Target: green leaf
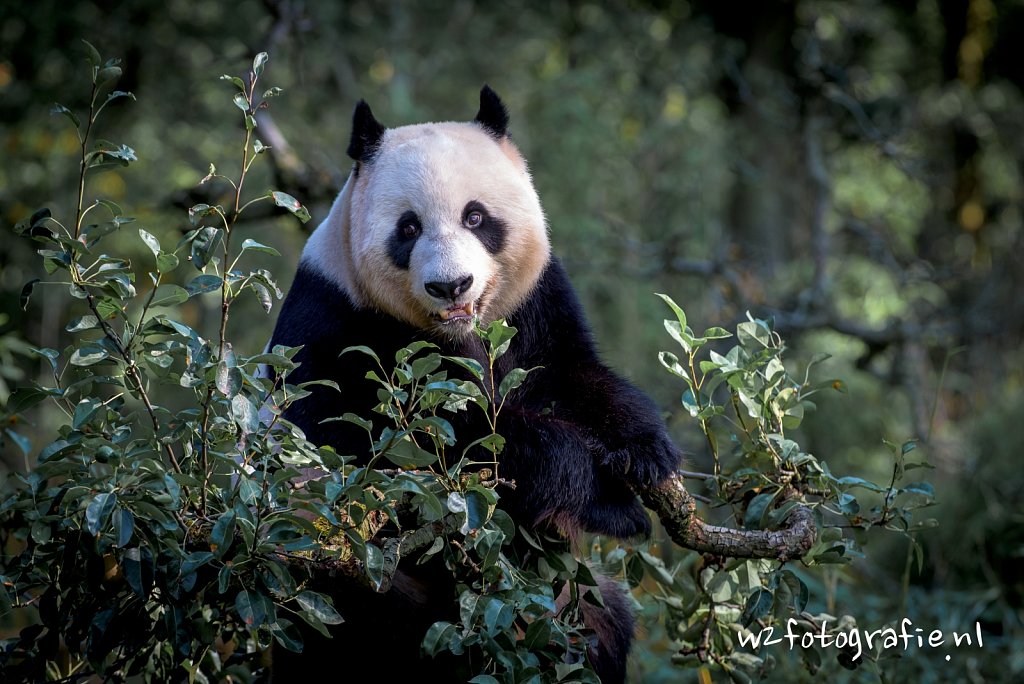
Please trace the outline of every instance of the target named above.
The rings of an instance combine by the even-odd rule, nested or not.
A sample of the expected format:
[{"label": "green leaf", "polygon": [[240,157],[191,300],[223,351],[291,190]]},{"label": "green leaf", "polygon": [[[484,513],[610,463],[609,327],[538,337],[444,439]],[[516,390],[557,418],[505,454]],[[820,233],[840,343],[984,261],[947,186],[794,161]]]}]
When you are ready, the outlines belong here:
[{"label": "green leaf", "polygon": [[481,380],[483,376],[483,368],[481,364],[474,359],[462,357],[444,356],[444,359],[452,362],[469,371],[477,380]]},{"label": "green leaf", "polygon": [[675,580],[673,576],[667,569],[662,559],[647,552],[640,550],[639,556],[646,566],[648,570],[655,580],[666,587],[670,587],[674,584]]},{"label": "green leaf", "polygon": [[95,80],[97,86],[102,85],[110,81],[120,78],[122,74],[122,69],[118,66],[108,66],[98,70]]},{"label": "green leaf", "polygon": [[474,487],[465,492],[465,501],[467,518],[462,530],[464,534],[468,534],[473,530],[479,530],[485,525],[493,508],[493,503],[485,494],[480,487]]},{"label": "green leaf", "polygon": [[510,627],[515,618],[515,611],[513,606],[497,597],[492,597],[488,603],[483,613],[484,625],[489,635],[495,635]]},{"label": "green leaf", "polygon": [[252,71],[257,77],[261,75],[268,60],[269,60],[269,56],[267,52],[260,52],[255,57],[253,62]]},{"label": "green leaf", "polygon": [[154,258],[158,257],[161,252],[161,246],[159,240],[154,236],[144,229],[140,228],[139,233],[143,241],[150,250],[154,256]]},{"label": "green leaf", "polygon": [[266,253],[279,258],[281,255],[279,251],[272,247],[263,244],[251,239],[247,239],[243,241],[241,248],[241,253],[248,250]]},{"label": "green leaf", "polygon": [[56,350],[48,348],[33,348],[31,352],[46,359],[53,372],[57,371],[57,364],[60,354]]},{"label": "green leaf", "polygon": [[805,609],[809,600],[809,589],[805,582],[798,577],[795,573],[787,569],[782,571],[782,579],[791,590],[794,610],[798,613],[802,613]]},{"label": "green leaf", "polygon": [[238,88],[243,91],[244,91],[246,87],[245,84],[241,78],[235,76],[225,75],[220,76],[220,80],[226,80],[231,82]]},{"label": "green leaf", "polygon": [[421,468],[429,465],[437,461],[438,456],[419,447],[407,436],[403,437],[394,441],[384,456],[390,461],[401,468]]},{"label": "green leaf", "polygon": [[190,297],[214,291],[221,288],[223,281],[221,277],[214,275],[204,274],[196,277],[189,282],[186,286],[186,291]]},{"label": "green leaf", "polygon": [[79,366],[89,366],[104,360],[108,358],[109,354],[105,348],[95,343],[86,343],[74,351],[69,361],[72,365]]},{"label": "green leaf", "polygon": [[663,323],[665,329],[669,334],[682,348],[688,354],[692,353],[695,346],[695,341],[677,321],[666,320]]},{"label": "green leaf", "polygon": [[[499,680],[491,675],[483,674],[474,677],[468,681],[468,684],[500,684]],[[560,677],[559,681],[568,681]]]},{"label": "green leaf", "polygon": [[231,366],[222,360],[218,364],[215,382],[218,390],[230,400],[237,395],[243,386],[243,377],[240,369],[236,367]]},{"label": "green leaf", "polygon": [[304,646],[304,642],[301,631],[290,621],[284,618],[278,617],[276,621],[268,626],[277,643],[286,649],[293,652],[301,653]]},{"label": "green leaf", "polygon": [[[690,380],[689,372],[684,368],[675,354],[665,351],[660,351],[658,355],[659,362],[671,373],[689,382]],[[703,371],[703,362],[702,369]]]},{"label": "green leaf", "polygon": [[192,206],[189,210],[189,217],[190,223],[193,227],[197,227],[201,224],[204,217],[211,215],[223,215],[223,211],[220,206],[213,206],[203,203]]},{"label": "green leaf", "polygon": [[380,363],[380,360],[378,356],[373,350],[366,346],[362,345],[355,346],[350,346],[345,348],[340,352],[339,356],[343,355],[350,352],[357,352],[365,354],[369,356]]},{"label": "green leaf", "polygon": [[31,296],[37,283],[41,282],[41,279],[37,278],[28,281],[23,287],[19,299],[20,308],[24,311],[26,310]]},{"label": "green leaf", "polygon": [[98,327],[99,323],[96,317],[90,314],[73,319],[66,325],[65,330],[69,332],[79,332],[85,330],[93,329]]},{"label": "green leaf", "polygon": [[505,397],[516,388],[520,387],[530,373],[540,367],[535,367],[528,369],[514,368],[508,372],[499,385],[499,393],[501,397]]},{"label": "green leaf", "polygon": [[900,490],[901,493],[922,495],[930,498],[934,498],[935,494],[933,486],[927,482],[913,482],[903,486]]},{"label": "green leaf", "polygon": [[768,508],[780,490],[775,490],[771,492],[763,492],[754,497],[748,505],[744,518],[744,527],[752,529],[763,527],[763,519]]},{"label": "green leaf", "polygon": [[112,493],[100,493],[95,496],[86,509],[86,526],[88,531],[94,536],[98,535],[113,511],[117,502],[116,494]]},{"label": "green leaf", "polygon": [[259,427],[259,413],[257,408],[252,400],[243,394],[238,394],[231,399],[231,413],[232,417],[241,430],[243,435],[251,434],[257,431]]},{"label": "green leaf", "polygon": [[17,387],[9,396],[6,407],[6,411],[12,414],[16,414],[21,413],[37,405],[46,399],[52,396],[60,396],[61,391],[54,389],[47,389],[30,386]]},{"label": "green leaf", "polygon": [[733,336],[732,334],[723,328],[715,326],[707,329],[702,335],[701,337],[708,340],[725,339]]},{"label": "green leaf", "polygon": [[439,621],[431,625],[426,634],[421,645],[422,651],[429,656],[434,656],[447,648],[449,642],[458,632],[456,626],[449,622]]},{"label": "green leaf", "polygon": [[384,559],[382,551],[372,543],[365,544],[366,557],[364,562],[367,575],[376,588],[380,588],[383,581],[383,569]]},{"label": "green leaf", "polygon": [[189,297],[188,291],[178,285],[170,284],[165,284],[157,287],[150,304],[151,307],[166,306],[173,306],[185,302]]},{"label": "green leaf", "polygon": [[236,93],[233,97],[233,102],[238,108],[244,112],[249,112],[249,104],[247,96],[244,92],[239,92],[241,93]]},{"label": "green leaf", "polygon": [[540,618],[531,623],[527,629],[523,642],[523,646],[530,651],[538,651],[544,648],[549,642],[551,638],[551,627],[550,618]]},{"label": "green leaf", "polygon": [[276,205],[286,209],[298,218],[304,223],[311,219],[310,215],[307,209],[300,204],[295,198],[286,193],[278,191],[270,191],[269,194],[274,201]]},{"label": "green leaf", "polygon": [[116,540],[117,538],[116,546],[123,548],[130,542],[134,531],[134,515],[130,510],[118,507],[113,515],[114,529]]},{"label": "green leaf", "polygon": [[[33,213],[29,218],[18,222],[14,228],[16,234],[23,235],[27,232],[39,229],[44,228],[46,223],[52,218],[52,214],[48,208],[41,208]],[[55,231],[48,231],[52,236]]]},{"label": "green leaf", "polygon": [[179,259],[175,254],[162,252],[156,256],[156,265],[158,273],[168,273],[176,269],[179,264]]},{"label": "green leaf", "polygon": [[[245,364],[256,364],[267,365],[276,370],[292,370],[297,367],[296,363],[287,357],[280,354],[272,353],[260,354],[250,357],[245,360]],[[334,389],[338,389],[337,385],[330,381],[309,381],[312,383],[333,385]],[[308,383],[302,383],[299,387],[303,387]]]},{"label": "green leaf", "polygon": [[255,628],[267,623],[275,613],[274,605],[268,597],[258,591],[250,589],[244,589],[236,596],[235,608],[245,624],[251,628]]},{"label": "green leaf", "polygon": [[229,510],[219,515],[213,527],[210,538],[210,548],[216,557],[223,557],[233,544],[236,524],[236,515],[234,510]]},{"label": "green leaf", "polygon": [[740,345],[744,347],[765,348],[771,346],[771,341],[770,332],[765,322],[760,320],[752,320],[737,325],[737,337]]},{"label": "green leaf", "polygon": [[303,610],[309,612],[325,624],[332,625],[340,624],[344,622],[343,618],[337,611],[326,596],[314,591],[307,590],[299,593],[295,598]]},{"label": "green leaf", "polygon": [[112,166],[127,166],[131,163],[138,160],[134,150],[128,146],[123,144],[118,145],[109,141],[101,140],[96,143],[94,150],[87,155],[87,167],[92,168],[100,168]]},{"label": "green leaf", "polygon": [[488,353],[490,358],[496,359],[502,356],[507,350],[511,340],[518,332],[516,328],[507,324],[506,320],[500,319],[492,322],[487,328],[482,330],[482,334],[488,345]]},{"label": "green leaf", "polygon": [[748,596],[740,621],[743,626],[747,626],[768,614],[773,604],[774,596],[771,592],[763,588],[758,588]]},{"label": "green leaf", "polygon": [[102,58],[96,48],[86,40],[82,39],[81,42],[86,46],[86,57],[91,66],[98,68],[102,62]]},{"label": "green leaf", "polygon": [[279,96],[283,92],[282,88],[274,86],[264,91],[263,96],[264,99],[267,99]]},{"label": "green leaf", "polygon": [[69,119],[76,129],[80,128],[80,121],[77,115],[67,107],[56,102],[50,110],[51,115],[59,114],[63,115]]},{"label": "green leaf", "polygon": [[26,457],[31,453],[31,440],[28,438],[8,428],[4,428],[4,434],[15,443]]},{"label": "green leaf", "polygon": [[73,416],[72,427],[77,430],[88,424],[103,405],[100,399],[89,397],[81,401],[76,405]]},{"label": "green leaf", "polygon": [[655,294],[662,299],[672,310],[676,316],[681,331],[685,332],[687,325],[687,319],[683,310],[676,304],[672,298],[667,295],[659,293]]},{"label": "green leaf", "polygon": [[853,487],[860,487],[877,492],[883,492],[887,491],[887,487],[871,482],[859,477],[851,476],[847,476],[836,480],[836,484]]},{"label": "green leaf", "polygon": [[137,100],[134,94],[126,91],[114,90],[108,94],[105,104],[117,99],[124,97],[130,98],[132,100]]}]

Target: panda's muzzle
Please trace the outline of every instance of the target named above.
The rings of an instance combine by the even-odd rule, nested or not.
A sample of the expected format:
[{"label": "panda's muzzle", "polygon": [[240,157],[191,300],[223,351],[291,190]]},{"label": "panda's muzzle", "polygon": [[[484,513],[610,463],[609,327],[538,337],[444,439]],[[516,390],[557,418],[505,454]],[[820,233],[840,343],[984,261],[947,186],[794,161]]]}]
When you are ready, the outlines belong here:
[{"label": "panda's muzzle", "polygon": [[457,305],[450,308],[439,311],[437,315],[445,323],[457,320],[467,320],[471,319],[475,313],[475,302],[471,301],[463,305]]},{"label": "panda's muzzle", "polygon": [[462,278],[446,282],[438,281],[434,281],[425,283],[425,289],[430,295],[439,299],[449,299],[454,302],[457,298],[471,287],[474,279],[471,274]]},{"label": "panda's muzzle", "polygon": [[441,321],[446,323],[451,321],[472,319],[476,309],[476,303],[473,301],[457,304],[458,298],[469,290],[473,283],[473,275],[446,282],[440,281],[427,282],[424,286],[427,293],[436,299],[452,301],[452,305],[438,311],[437,316]]}]

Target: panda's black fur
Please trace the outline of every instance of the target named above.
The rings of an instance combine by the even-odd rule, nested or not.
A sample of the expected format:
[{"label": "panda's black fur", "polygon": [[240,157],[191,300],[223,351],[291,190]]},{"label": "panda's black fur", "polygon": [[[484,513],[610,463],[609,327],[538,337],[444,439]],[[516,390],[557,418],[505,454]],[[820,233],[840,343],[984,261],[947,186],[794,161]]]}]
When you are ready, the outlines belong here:
[{"label": "panda's black fur", "polygon": [[[517,488],[501,490],[501,504],[520,525],[554,525],[627,538],[648,535],[651,522],[631,487],[660,481],[678,466],[679,456],[651,399],[600,361],[580,304],[559,260],[551,256],[524,300],[504,317],[518,332],[505,355],[499,359],[495,384],[512,368],[539,368],[508,398],[499,417],[498,431],[507,442],[500,456],[501,477],[514,479]],[[343,421],[321,422],[348,412],[372,418],[377,386],[364,377],[374,362],[360,353],[338,354],[348,346],[366,345],[386,361],[399,349],[418,339],[437,343],[444,354],[484,359],[482,343],[473,335],[450,336],[414,326],[372,306],[360,306],[346,289],[303,259],[281,312],[270,344],[303,347],[294,360],[301,364],[288,378],[291,383],[324,378],[336,381],[341,392],[318,386],[311,396],[294,404],[285,415],[315,443],[334,445],[343,455],[366,449],[367,437],[363,429]],[[335,630],[335,640],[310,643],[300,656],[277,649],[274,654],[275,679],[289,681],[303,673],[335,674],[359,659],[378,666],[397,682],[404,674],[422,681],[451,681],[458,665],[444,658],[419,660],[419,643],[431,622],[451,617],[455,599],[450,574],[429,565],[401,573],[388,594],[346,588],[343,594],[326,587],[346,621]],[[632,637],[633,619],[626,597],[612,582],[602,581],[605,611],[587,605],[585,617],[600,639],[591,655],[603,682],[624,682],[626,661]],[[350,154],[361,164],[371,164],[381,132],[364,102],[356,110]],[[491,136],[504,136],[508,115],[494,93],[485,87],[477,120]],[[462,444],[490,432],[478,410],[450,415],[456,435]]]}]

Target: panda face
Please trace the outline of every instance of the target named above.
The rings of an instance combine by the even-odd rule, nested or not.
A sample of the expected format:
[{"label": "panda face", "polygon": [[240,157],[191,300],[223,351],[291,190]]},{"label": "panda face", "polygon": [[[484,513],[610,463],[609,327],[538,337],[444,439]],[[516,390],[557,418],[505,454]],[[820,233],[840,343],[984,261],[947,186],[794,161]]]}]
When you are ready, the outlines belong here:
[{"label": "panda face", "polygon": [[371,160],[358,164],[330,215],[311,240],[305,254],[338,281],[356,303],[375,308],[418,327],[454,337],[470,333],[475,317],[485,323],[509,315],[534,287],[549,257],[550,250],[544,216],[522,157],[507,138],[495,136],[476,123],[436,123],[389,129],[383,132]]}]

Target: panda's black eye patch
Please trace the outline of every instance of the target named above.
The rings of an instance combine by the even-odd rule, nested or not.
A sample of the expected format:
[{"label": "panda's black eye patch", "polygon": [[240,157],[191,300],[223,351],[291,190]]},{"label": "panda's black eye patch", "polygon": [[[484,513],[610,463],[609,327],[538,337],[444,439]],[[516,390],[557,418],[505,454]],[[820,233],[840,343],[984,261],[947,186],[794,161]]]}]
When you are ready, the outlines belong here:
[{"label": "panda's black eye patch", "polygon": [[462,222],[465,227],[471,230],[484,246],[490,254],[495,254],[501,251],[505,244],[507,229],[505,222],[489,213],[482,203],[473,199],[465,206],[462,216]]},{"label": "panda's black eye patch", "polygon": [[405,269],[409,268],[412,251],[417,239],[422,232],[422,226],[416,213],[412,211],[406,211],[401,215],[396,223],[396,228],[388,242],[388,252],[393,262],[398,268]]}]

